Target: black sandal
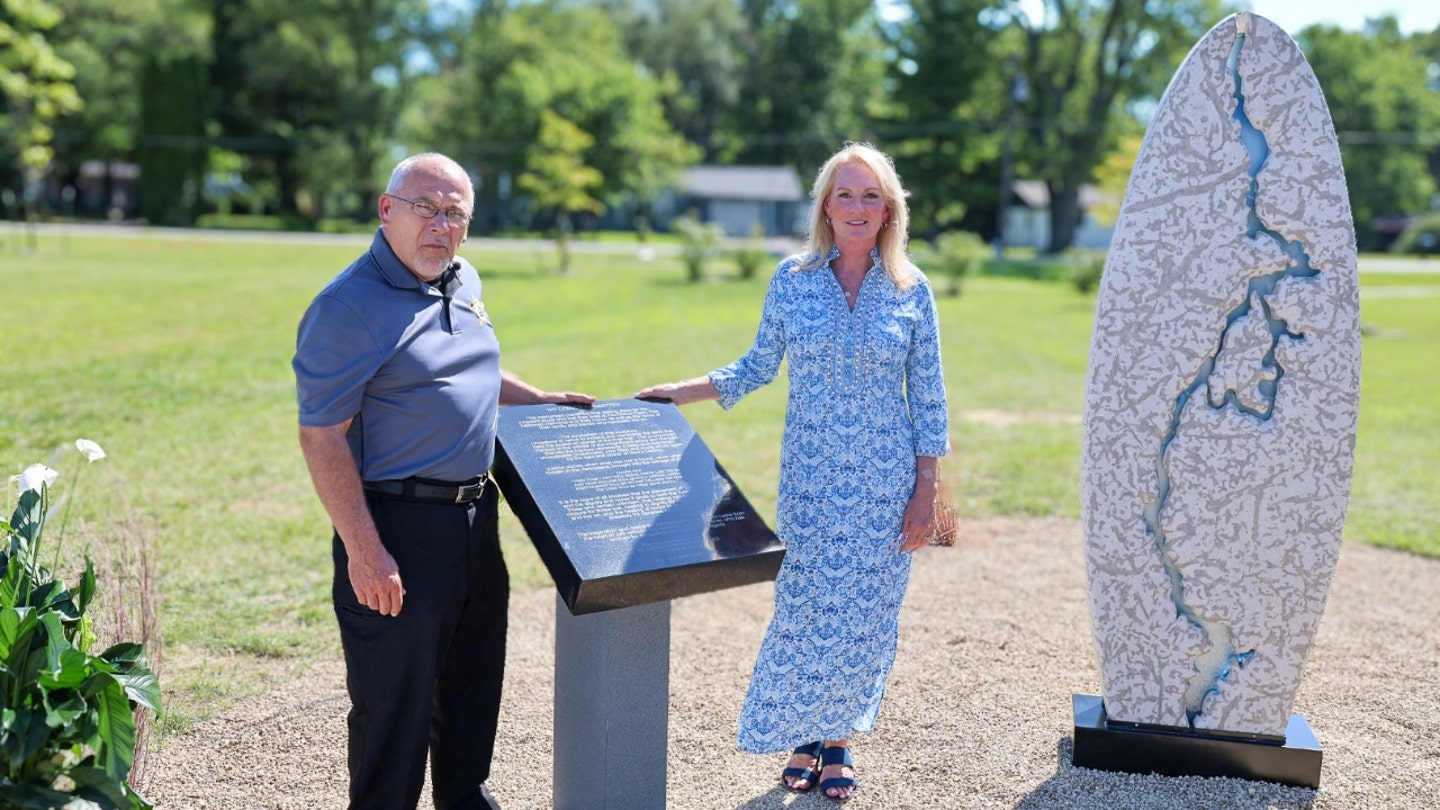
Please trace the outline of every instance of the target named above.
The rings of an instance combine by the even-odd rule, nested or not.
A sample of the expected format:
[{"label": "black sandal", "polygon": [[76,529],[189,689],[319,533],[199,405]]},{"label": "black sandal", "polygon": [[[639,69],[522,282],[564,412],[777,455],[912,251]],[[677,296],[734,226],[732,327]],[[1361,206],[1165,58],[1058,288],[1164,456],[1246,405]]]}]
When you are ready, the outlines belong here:
[{"label": "black sandal", "polygon": [[[802,745],[794,749],[793,754],[811,756],[814,760],[811,766],[802,768],[796,767],[787,767],[782,770],[781,781],[786,788],[794,792],[806,792],[814,788],[817,784],[819,775],[821,750],[823,746],[823,741],[818,741],[813,743]],[[807,783],[804,788],[795,787],[795,783],[802,781]]]},{"label": "black sandal", "polygon": [[[843,803],[849,800],[858,791],[859,783],[853,776],[841,776],[822,780],[819,785],[823,794],[826,798],[838,803]],[[848,746],[831,746],[822,748],[820,760],[822,768],[834,765],[849,766],[854,773],[854,766]],[[829,790],[851,788],[850,793],[841,796],[830,795]]]}]

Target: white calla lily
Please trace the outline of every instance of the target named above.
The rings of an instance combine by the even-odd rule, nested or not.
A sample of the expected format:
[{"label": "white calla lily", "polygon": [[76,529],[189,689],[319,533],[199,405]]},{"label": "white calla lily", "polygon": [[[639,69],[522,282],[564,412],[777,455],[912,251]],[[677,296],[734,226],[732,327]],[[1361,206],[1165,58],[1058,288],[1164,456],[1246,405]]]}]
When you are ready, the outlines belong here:
[{"label": "white calla lily", "polygon": [[104,458],[108,455],[99,444],[91,440],[82,438],[76,440],[75,445],[78,450],[91,462]]},{"label": "white calla lily", "polygon": [[22,495],[29,491],[39,491],[44,487],[51,485],[58,478],[59,472],[43,464],[37,463],[29,466],[18,476],[14,478],[18,483],[18,494]]}]

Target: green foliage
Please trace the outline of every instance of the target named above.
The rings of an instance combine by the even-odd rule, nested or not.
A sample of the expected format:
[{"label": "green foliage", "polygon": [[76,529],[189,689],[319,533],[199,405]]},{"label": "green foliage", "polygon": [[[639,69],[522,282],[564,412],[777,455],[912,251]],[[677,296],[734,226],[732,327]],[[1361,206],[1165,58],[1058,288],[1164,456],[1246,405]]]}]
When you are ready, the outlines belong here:
[{"label": "green foliage", "polygon": [[84,105],[73,84],[75,68],[57,54],[47,38],[47,33],[61,21],[62,15],[57,6],[45,0],[0,1],[0,160],[9,152],[31,175],[36,175],[49,164],[53,153],[54,125],[60,117],[78,110]]},{"label": "green foliage", "polygon": [[1391,252],[1397,253],[1423,255],[1433,255],[1440,254],[1440,211],[1418,218],[1407,227],[1391,246]]},{"label": "green foliage", "polygon": [[739,4],[731,0],[620,0],[603,3],[617,20],[632,57],[653,75],[661,78],[661,99],[666,119],[683,138],[704,148],[707,160],[717,159],[716,127],[740,101],[747,33]]},{"label": "green foliage", "polygon": [[1071,249],[1065,254],[1068,267],[1066,275],[1067,280],[1081,295],[1086,295],[1097,290],[1103,273],[1106,255],[1103,250]]},{"label": "green foliage", "polygon": [[884,51],[871,0],[788,0],[784,2],[749,2],[741,4],[748,28],[746,36],[748,53],[738,104],[730,109],[723,123],[719,153],[723,162],[793,166],[808,177],[848,139],[860,137],[869,130],[874,113],[883,105],[884,63],[874,57]]},{"label": "green foliage", "polygon": [[532,195],[532,203],[542,209],[554,209],[557,213],[557,242],[561,255],[560,272],[565,273],[569,268],[570,255],[568,247],[572,232],[571,215],[582,212],[601,213],[605,206],[590,194],[604,183],[604,179],[599,171],[583,162],[583,153],[594,144],[594,138],[550,110],[542,110],[538,146],[531,150],[527,162],[528,169],[517,178],[519,187]]},{"label": "green foliage", "polygon": [[897,169],[912,191],[925,190],[911,196],[911,233],[933,235],[949,228],[958,227],[966,210],[993,210],[997,183],[976,178],[984,165],[999,159],[1003,134],[996,121],[1003,121],[1009,76],[997,69],[995,32],[975,23],[981,11],[995,6],[988,0],[911,0],[909,18],[888,30],[887,38],[900,56],[887,67],[895,89],[881,117],[905,133],[888,145]]},{"label": "green foliage", "polygon": [[936,258],[941,272],[950,278],[949,296],[957,296],[961,295],[962,282],[967,277],[978,275],[991,251],[989,247],[979,235],[968,231],[951,231],[941,235],[934,240]]},{"label": "green foliage", "polygon": [[672,230],[680,236],[682,242],[681,259],[686,269],[688,280],[693,283],[702,280],[704,266],[708,260],[716,255],[719,250],[723,237],[723,230],[715,223],[702,223],[695,217],[688,214],[674,218],[671,223]]},{"label": "green foliage", "polygon": [[49,469],[35,464],[21,476],[19,502],[9,522],[0,521],[0,658],[0,798],[6,806],[55,808],[81,798],[103,808],[149,808],[149,804],[127,784],[136,747],[136,708],[159,712],[160,691],[139,644],[120,643],[91,656],[90,618],[85,614],[96,593],[95,569],[88,556],[77,586],[71,589],[40,562],[41,537],[49,516]]},{"label": "green foliage", "polygon": [[[476,169],[481,178],[516,177],[529,169],[529,154],[541,139],[546,115],[558,116],[593,138],[579,159],[599,173],[603,182],[588,193],[605,202],[631,197],[648,201],[658,190],[673,185],[679,171],[697,159],[699,151],[677,134],[664,118],[660,80],[633,64],[613,20],[601,9],[545,0],[513,6],[485,4],[478,8],[453,64],[447,63],[440,84],[427,92],[424,115],[414,124],[414,136]],[[501,183],[485,182],[477,190],[482,218],[471,230],[486,230],[485,209],[508,215]],[[497,217],[494,226],[507,227],[510,221]]]},{"label": "green foliage", "polygon": [[1419,52],[1419,41],[1402,37],[1393,18],[1383,18],[1365,32],[1351,32],[1328,26],[1309,26],[1298,35],[1324,93],[1336,131],[1366,133],[1364,140],[1344,143],[1341,151],[1359,247],[1363,250],[1377,249],[1381,241],[1371,224],[1379,216],[1427,211],[1437,186],[1428,157],[1436,145],[1414,135],[1440,131],[1440,95],[1426,84],[1433,59]]},{"label": "green foliage", "polygon": [[213,0],[210,5],[213,26],[210,74],[215,79],[216,119],[220,135],[246,147],[247,173],[272,180],[272,203],[281,210],[314,220],[332,213],[368,218],[373,216],[373,202],[393,164],[383,158],[394,144],[399,124],[415,87],[418,49],[428,43],[426,30],[416,30],[427,17],[424,0],[329,0],[323,3],[251,2],[247,0]]},{"label": "green foliage", "polygon": [[151,224],[169,226],[192,226],[198,216],[207,161],[206,132],[208,113],[209,82],[205,64],[194,56],[171,60],[147,59],[141,74],[140,210]]},{"label": "green foliage", "polygon": [[54,143],[56,163],[74,169],[87,160],[134,161],[139,158],[138,148],[144,137],[140,121],[142,71],[146,62],[197,59],[208,64],[209,10],[188,0],[128,0],[122,4],[110,0],[52,0],[65,16],[48,36],[57,54],[75,67],[74,86],[85,107],[65,117],[62,124],[67,136]]},{"label": "green foliage", "polygon": [[1128,102],[1159,97],[1183,57],[1200,37],[1222,17],[1219,0],[1189,0],[1160,4],[1138,3],[1094,3],[1087,0],[1059,0],[1045,4],[1044,19],[1032,19],[1018,12],[1005,36],[1006,48],[1017,55],[1030,92],[1021,105],[1021,117],[1030,123],[1022,140],[1021,163],[1050,186],[1051,243],[1044,252],[1057,254],[1072,245],[1079,212],[1078,191],[1110,149],[1117,132],[1115,122]]}]

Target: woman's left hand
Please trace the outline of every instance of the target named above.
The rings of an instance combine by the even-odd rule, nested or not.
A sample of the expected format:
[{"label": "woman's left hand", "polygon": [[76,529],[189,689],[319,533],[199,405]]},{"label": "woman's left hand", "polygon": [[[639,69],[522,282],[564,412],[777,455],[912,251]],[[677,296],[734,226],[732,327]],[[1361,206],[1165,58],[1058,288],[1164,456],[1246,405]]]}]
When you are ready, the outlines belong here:
[{"label": "woman's left hand", "polygon": [[900,552],[912,552],[928,544],[935,526],[937,501],[939,485],[939,461],[937,457],[917,456],[915,484],[903,518]]},{"label": "woman's left hand", "polygon": [[903,518],[900,551],[905,552],[912,552],[927,545],[934,526],[935,514],[935,499],[933,493],[928,494],[918,491],[911,496]]}]

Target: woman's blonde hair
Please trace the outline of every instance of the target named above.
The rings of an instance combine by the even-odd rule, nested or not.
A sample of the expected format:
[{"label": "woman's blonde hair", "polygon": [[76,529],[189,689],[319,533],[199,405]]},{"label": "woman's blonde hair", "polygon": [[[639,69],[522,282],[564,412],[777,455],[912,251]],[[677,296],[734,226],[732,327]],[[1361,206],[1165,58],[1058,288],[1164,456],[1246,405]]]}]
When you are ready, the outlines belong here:
[{"label": "woman's blonde hair", "polygon": [[835,242],[834,229],[825,216],[824,203],[833,189],[839,167],[851,163],[858,163],[869,169],[878,180],[885,205],[891,211],[888,222],[877,235],[877,247],[882,268],[900,290],[916,284],[918,271],[906,252],[908,237],[908,193],[903,187],[891,159],[871,144],[860,142],[848,142],[821,167],[811,191],[812,209],[805,260],[796,269],[809,270],[825,266]]}]

